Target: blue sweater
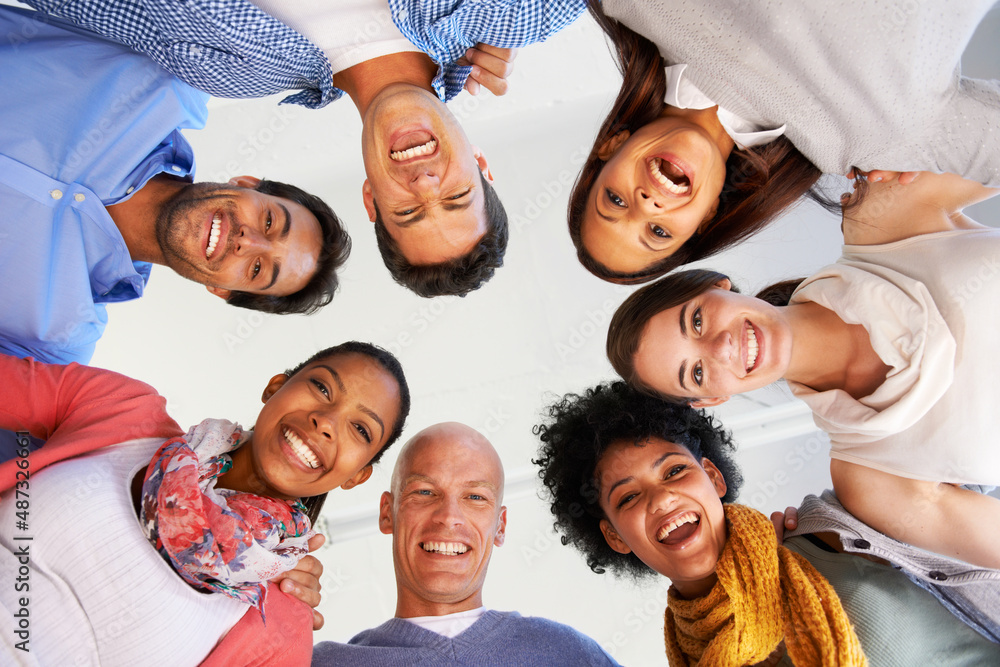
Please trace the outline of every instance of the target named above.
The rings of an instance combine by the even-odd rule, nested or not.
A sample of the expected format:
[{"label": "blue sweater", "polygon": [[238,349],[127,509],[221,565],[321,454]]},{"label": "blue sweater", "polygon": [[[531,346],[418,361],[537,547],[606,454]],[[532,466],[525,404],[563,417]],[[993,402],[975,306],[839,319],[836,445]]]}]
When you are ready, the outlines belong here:
[{"label": "blue sweater", "polygon": [[569,664],[575,667],[617,665],[594,640],[567,626],[542,618],[521,616],[515,612],[501,612],[489,610],[477,622],[454,638],[449,638],[402,619],[394,618],[378,627],[361,632],[346,644],[323,642],[314,646],[313,665],[319,667],[350,665],[354,667],[393,667],[401,665],[419,665],[481,667],[550,667]]}]

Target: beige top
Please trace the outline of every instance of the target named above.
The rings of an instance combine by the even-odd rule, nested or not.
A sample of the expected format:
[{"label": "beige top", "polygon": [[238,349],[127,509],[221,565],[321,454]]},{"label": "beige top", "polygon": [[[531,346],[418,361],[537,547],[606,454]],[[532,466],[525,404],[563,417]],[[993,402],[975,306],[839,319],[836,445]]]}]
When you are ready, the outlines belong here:
[{"label": "beige top", "polygon": [[872,395],[856,400],[840,390],[818,392],[790,381],[791,390],[812,408],[817,425],[831,435],[832,457],[913,479],[961,484],[1000,485],[1000,443],[996,435],[1000,420],[998,397],[1000,361],[1000,229],[976,229],[927,234],[884,245],[844,246],[842,258],[801,283],[790,302],[813,301],[838,313],[845,322],[863,325],[869,332],[874,350],[891,369],[885,382]]}]

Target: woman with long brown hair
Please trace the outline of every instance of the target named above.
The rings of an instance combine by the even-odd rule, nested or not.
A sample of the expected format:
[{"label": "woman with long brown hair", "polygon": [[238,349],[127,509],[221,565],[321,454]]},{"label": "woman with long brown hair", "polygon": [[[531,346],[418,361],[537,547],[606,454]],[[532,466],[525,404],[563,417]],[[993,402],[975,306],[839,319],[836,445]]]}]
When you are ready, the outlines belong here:
[{"label": "woman with long brown hair", "polygon": [[[599,278],[620,283],[642,283],[683,264],[708,257],[756,233],[805,194],[832,206],[814,187],[822,173],[846,174],[855,170],[927,170],[955,172],[987,185],[1000,185],[1000,141],[990,129],[998,116],[998,83],[960,78],[957,67],[963,48],[991,2],[933,12],[923,6],[885,36],[878,29],[899,3],[868,0],[837,16],[824,2],[782,3],[627,2],[611,0],[590,9],[612,42],[623,80],[619,95],[602,126],[569,201],[569,229],[582,264]],[[892,172],[871,172],[872,182],[893,176]]]},{"label": "woman with long brown hair", "polygon": [[701,408],[782,379],[813,411],[817,424],[831,435],[831,474],[837,496],[850,513],[892,538],[979,565],[1000,568],[1000,542],[993,527],[1000,525],[1000,501],[961,486],[993,486],[1000,483],[1000,448],[996,447],[995,383],[989,370],[997,365],[995,300],[1000,291],[994,264],[1000,253],[1000,231],[979,225],[962,214],[963,207],[999,192],[953,175],[923,174],[913,185],[874,184],[866,200],[844,217],[845,247],[842,259],[805,280],[788,283],[753,298],[735,293],[727,276],[709,271],[685,271],[666,277],[631,294],[611,319],[607,345],[609,360],[622,377],[642,390]]}]

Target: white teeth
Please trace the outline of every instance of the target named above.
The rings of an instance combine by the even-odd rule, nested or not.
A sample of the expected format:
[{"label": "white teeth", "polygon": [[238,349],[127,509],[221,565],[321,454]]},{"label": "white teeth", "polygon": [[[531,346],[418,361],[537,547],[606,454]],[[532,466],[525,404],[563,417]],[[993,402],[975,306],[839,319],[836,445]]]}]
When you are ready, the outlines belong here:
[{"label": "white teeth", "polygon": [[390,152],[391,159],[395,161],[404,161],[414,157],[426,155],[433,153],[437,146],[437,141],[432,139],[425,144],[402,151]]},{"label": "white teeth", "polygon": [[444,542],[424,542],[421,546],[425,551],[433,553],[438,553],[446,555],[456,555],[463,554],[468,551],[468,547],[462,543]]},{"label": "white teeth", "polygon": [[210,258],[214,252],[220,235],[221,223],[221,214],[216,214],[213,218],[209,241],[206,250],[206,258]]},{"label": "white teeth", "polygon": [[661,172],[661,158],[651,158],[648,163],[648,169],[652,178],[672,193],[681,195],[690,193],[691,189],[690,183],[680,184],[675,183]]},{"label": "white teeth", "polygon": [[319,467],[320,463],[316,456],[312,452],[295,433],[286,428],[282,430],[292,449],[299,459],[308,466],[315,469]]},{"label": "white teeth", "polygon": [[756,363],[759,350],[759,346],[757,340],[755,331],[753,326],[747,326],[747,362],[746,369],[749,373]]},{"label": "white teeth", "polygon": [[673,520],[672,522],[662,527],[657,535],[657,541],[662,541],[674,530],[679,527],[688,523],[694,523],[699,520],[697,515],[692,512],[686,512]]}]

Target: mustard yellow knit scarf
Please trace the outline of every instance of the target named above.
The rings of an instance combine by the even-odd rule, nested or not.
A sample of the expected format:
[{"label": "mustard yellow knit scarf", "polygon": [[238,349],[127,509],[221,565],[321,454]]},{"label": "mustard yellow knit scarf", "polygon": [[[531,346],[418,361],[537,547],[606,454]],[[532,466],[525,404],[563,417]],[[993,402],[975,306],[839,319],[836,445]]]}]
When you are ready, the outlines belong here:
[{"label": "mustard yellow knit scarf", "polygon": [[755,664],[767,658],[783,639],[790,657],[796,666],[813,667],[868,665],[858,639],[836,593],[825,578],[803,557],[776,543],[774,528],[769,519],[755,510],[741,505],[725,505],[729,534],[717,566],[718,582],[706,596],[692,600],[682,600],[671,586],[665,618],[666,652],[671,666],[729,667]]}]

